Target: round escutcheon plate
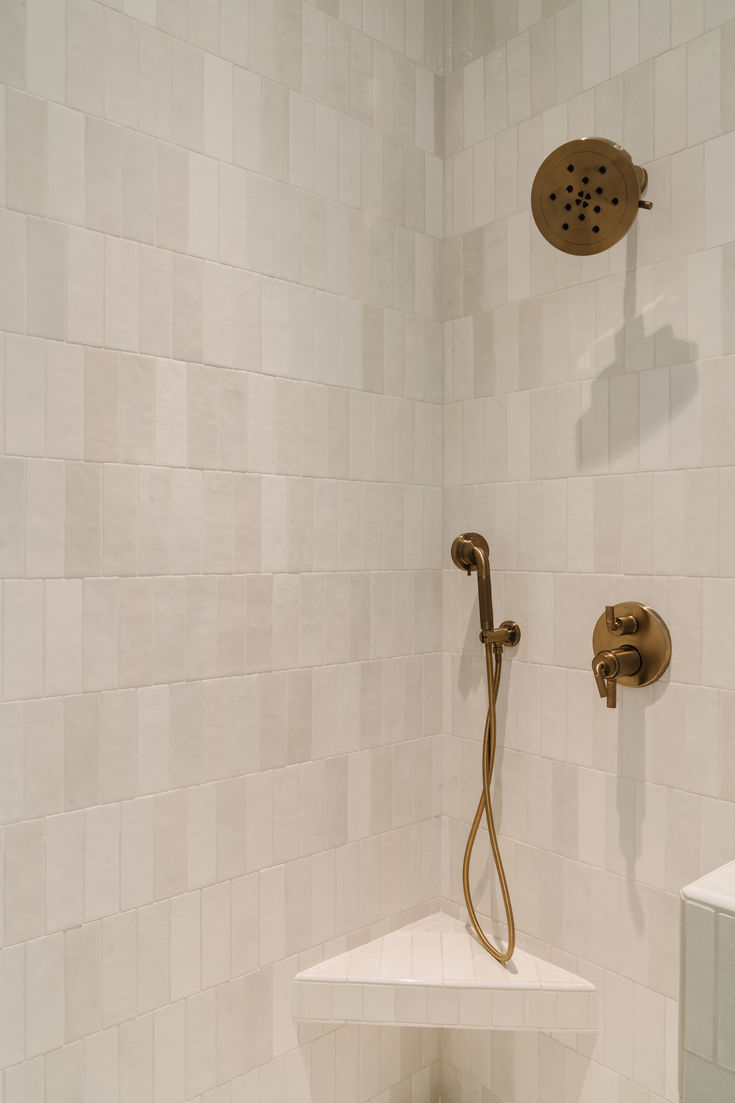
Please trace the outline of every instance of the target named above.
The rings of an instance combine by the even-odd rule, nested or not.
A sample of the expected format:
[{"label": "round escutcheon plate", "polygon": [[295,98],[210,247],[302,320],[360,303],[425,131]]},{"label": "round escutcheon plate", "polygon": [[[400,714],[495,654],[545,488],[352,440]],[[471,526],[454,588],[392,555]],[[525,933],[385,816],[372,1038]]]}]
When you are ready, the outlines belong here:
[{"label": "round escutcheon plate", "polygon": [[615,635],[608,630],[605,612],[600,616],[593,632],[593,648],[595,653],[606,650],[613,650],[622,646],[632,646],[641,654],[641,668],[635,675],[619,676],[616,680],[620,685],[635,686],[648,685],[658,680],[668,667],[671,656],[671,637],[666,624],[654,609],[636,602],[615,603],[614,610],[617,617],[632,615],[636,620],[638,626],[636,632],[623,635]]}]

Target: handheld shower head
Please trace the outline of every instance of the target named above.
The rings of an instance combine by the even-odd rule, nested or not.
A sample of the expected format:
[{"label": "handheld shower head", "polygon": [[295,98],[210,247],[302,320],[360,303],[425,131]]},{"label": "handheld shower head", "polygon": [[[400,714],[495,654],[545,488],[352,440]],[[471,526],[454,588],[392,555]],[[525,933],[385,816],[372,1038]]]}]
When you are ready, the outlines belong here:
[{"label": "handheld shower head", "polygon": [[478,580],[478,591],[481,627],[482,631],[492,631],[494,627],[490,571],[489,546],[484,537],[479,534],[470,532],[461,534],[454,540],[451,550],[452,559],[456,566],[470,574],[473,570],[477,572]]},{"label": "handheld shower head", "polygon": [[[515,646],[520,640],[522,632],[515,621],[504,621],[496,630],[493,625],[493,616],[489,548],[487,541],[479,533],[461,533],[453,542],[450,554],[455,565],[469,574],[476,570],[477,576],[481,625],[480,640],[484,648],[488,686],[489,704],[484,730],[482,759],[483,791],[470,831],[463,862],[463,891],[470,919],[482,945],[499,962],[504,963],[510,960],[515,946],[515,926],[511,902],[494,824],[490,787],[495,757],[497,732],[496,700],[499,688],[503,649],[506,645]],[[491,847],[500,883],[508,928],[508,942],[505,950],[501,950],[490,941],[483,931],[475,912],[470,885],[470,858],[483,814],[489,831]]]}]

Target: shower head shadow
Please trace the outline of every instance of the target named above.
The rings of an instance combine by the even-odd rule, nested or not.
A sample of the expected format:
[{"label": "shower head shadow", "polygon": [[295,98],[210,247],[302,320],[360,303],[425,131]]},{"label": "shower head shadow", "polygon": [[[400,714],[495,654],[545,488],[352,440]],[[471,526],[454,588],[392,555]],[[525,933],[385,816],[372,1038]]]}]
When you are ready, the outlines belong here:
[{"label": "shower head shadow", "polygon": [[634,164],[630,155],[625,149],[608,139],[589,137],[564,143],[545,158],[536,174],[531,191],[531,208],[536,226],[549,243],[561,251],[576,255],[592,255],[606,250],[616,244],[630,230],[640,208],[651,209],[653,204],[642,199],[648,180],[646,169]]}]

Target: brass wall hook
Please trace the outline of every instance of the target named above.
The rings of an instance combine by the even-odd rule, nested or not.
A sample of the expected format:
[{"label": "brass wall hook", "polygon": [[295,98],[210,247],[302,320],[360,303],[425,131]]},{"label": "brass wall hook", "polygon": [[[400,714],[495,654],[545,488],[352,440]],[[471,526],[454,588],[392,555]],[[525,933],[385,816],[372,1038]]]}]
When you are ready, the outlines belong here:
[{"label": "brass wall hook", "polygon": [[[668,667],[671,656],[671,638],[665,622],[653,609],[636,602],[625,602],[608,606],[598,620],[593,633],[593,647],[595,652],[592,667],[600,696],[606,699],[607,708],[615,708],[617,701],[617,684],[642,687],[658,680]],[[621,637],[625,637],[626,642],[621,644]]]}]

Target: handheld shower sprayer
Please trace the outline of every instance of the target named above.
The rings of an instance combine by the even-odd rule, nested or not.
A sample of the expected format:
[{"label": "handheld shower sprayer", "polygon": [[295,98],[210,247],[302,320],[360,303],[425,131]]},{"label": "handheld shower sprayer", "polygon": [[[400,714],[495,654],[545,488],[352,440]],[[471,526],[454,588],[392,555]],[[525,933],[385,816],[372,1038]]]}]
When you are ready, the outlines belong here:
[{"label": "handheld shower sprayer", "polygon": [[477,571],[479,609],[481,626],[480,639],[483,643],[515,646],[520,640],[520,629],[515,622],[506,621],[495,631],[494,624],[489,552],[489,546],[484,537],[479,534],[470,532],[459,535],[453,542],[451,552],[452,559],[456,566],[470,574]]},{"label": "handheld shower sprayer", "polygon": [[[463,861],[463,890],[470,920],[483,947],[497,960],[502,963],[509,961],[515,948],[515,925],[510,897],[495,830],[490,790],[497,740],[497,724],[496,703],[500,680],[503,646],[518,644],[521,635],[519,625],[512,621],[504,621],[498,628],[494,629],[489,547],[484,537],[476,533],[462,533],[454,540],[451,550],[452,559],[456,566],[470,574],[476,570],[481,625],[480,638],[485,650],[489,702],[484,731],[482,765],[483,789],[469,834]],[[482,929],[473,904],[469,882],[470,859],[478,830],[484,815],[487,824],[491,846],[502,894],[508,931],[508,942],[505,950],[499,949],[491,943]]]},{"label": "handheld shower sprayer", "polygon": [[493,627],[492,591],[489,566],[489,547],[487,542],[481,535],[474,533],[467,533],[456,538],[452,546],[452,557],[455,564],[465,570],[469,576],[473,570],[477,572],[481,631],[492,631]]}]

